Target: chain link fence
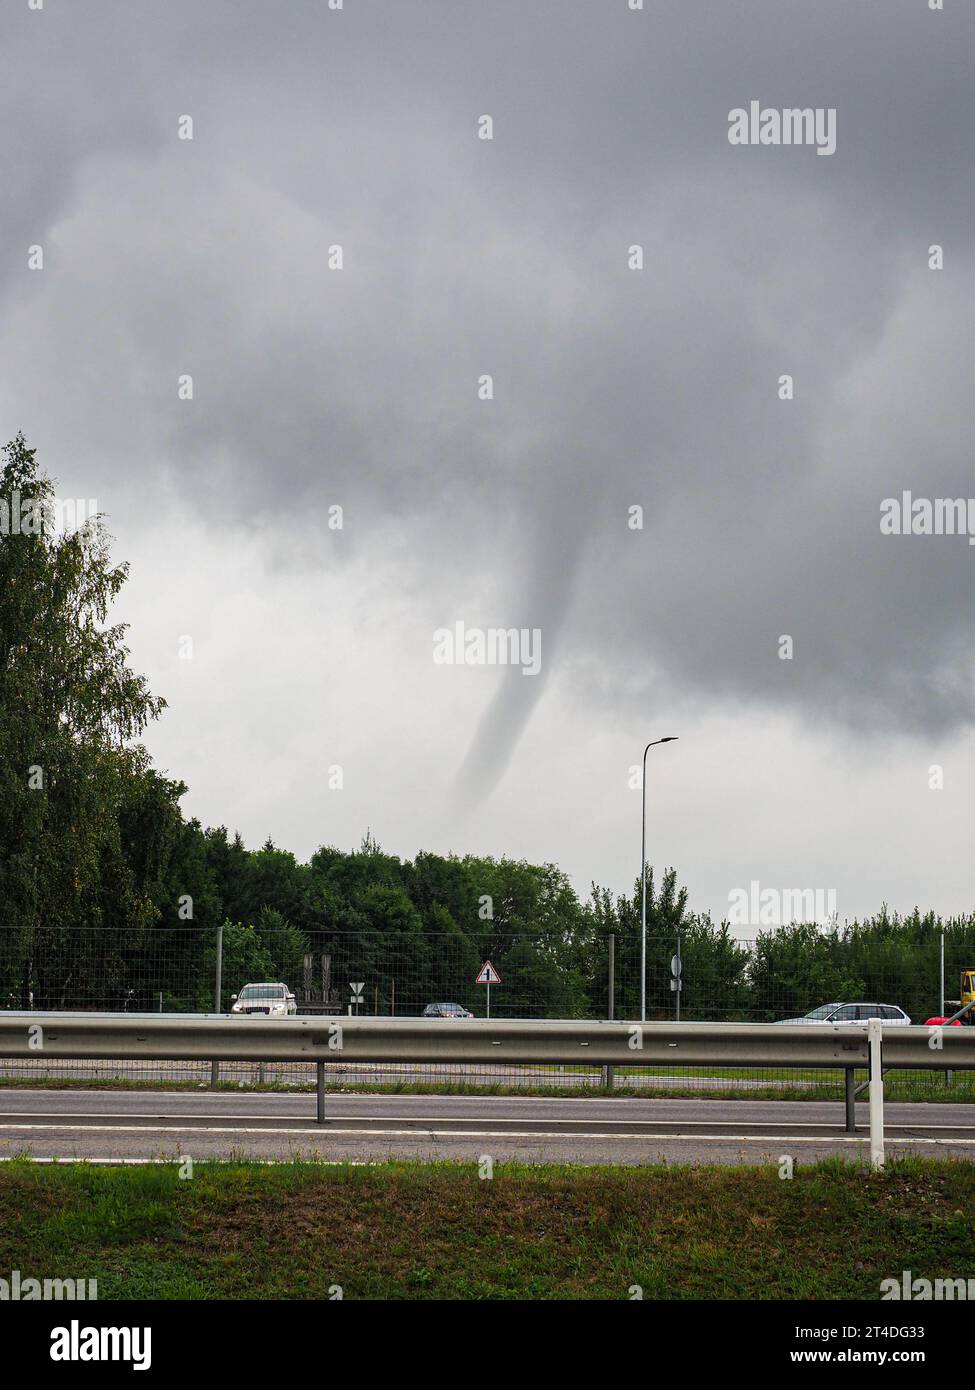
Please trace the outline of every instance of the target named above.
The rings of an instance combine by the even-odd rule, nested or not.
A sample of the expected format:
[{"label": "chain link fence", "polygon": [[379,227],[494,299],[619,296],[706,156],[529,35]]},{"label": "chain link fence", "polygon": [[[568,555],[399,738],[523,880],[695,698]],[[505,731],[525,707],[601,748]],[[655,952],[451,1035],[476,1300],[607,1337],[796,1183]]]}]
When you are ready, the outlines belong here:
[{"label": "chain link fence", "polygon": [[[453,1003],[479,1017],[516,1018],[639,1018],[639,935],[568,941],[560,934],[491,935],[476,940],[461,934],[330,932],[272,935],[227,922],[218,932],[193,926],[145,932],[140,938],[103,929],[32,929],[0,925],[0,1007],[8,1009],[173,1013],[214,1011],[219,977],[219,1010],[228,1011],[246,984],[273,981],[287,985],[297,1014],[418,1017],[429,1005]],[[716,931],[647,937],[646,1012],[650,1020],[770,1022],[797,1017],[825,1004],[864,1001],[896,1006],[918,1023],[941,1011],[941,942],[937,934],[922,946],[861,938],[845,944],[811,929],[807,936],[767,934],[755,942]],[[330,1085],[354,1088],[525,1088],[556,1092],[607,1085],[638,1094],[733,1093],[762,1097],[772,1091],[830,1097],[842,1092],[843,1073],[666,1067],[616,1068],[613,1077],[600,1067],[353,1064],[339,1061],[329,1064]],[[211,1069],[200,1063],[127,1062],[51,1063],[38,1059],[0,1064],[0,1079],[128,1081],[207,1085]],[[311,1064],[226,1064],[219,1071],[225,1084],[313,1085]],[[975,964],[975,950],[948,935],[944,951],[945,995],[957,999],[961,971]],[[895,1077],[895,1090],[921,1098],[946,1092],[942,1074]],[[970,1078],[959,1075],[951,1084],[952,1097],[969,1098]],[[488,987],[475,981],[489,959],[500,982]]]}]

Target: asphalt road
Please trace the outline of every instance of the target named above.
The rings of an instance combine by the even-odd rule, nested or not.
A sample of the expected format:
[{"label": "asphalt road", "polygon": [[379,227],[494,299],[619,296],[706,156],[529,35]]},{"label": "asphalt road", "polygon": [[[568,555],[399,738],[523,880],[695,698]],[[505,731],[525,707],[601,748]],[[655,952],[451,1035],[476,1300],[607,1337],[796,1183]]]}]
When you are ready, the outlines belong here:
[{"label": "asphalt road", "polygon": [[[869,1158],[866,1105],[858,1105],[858,1136],[843,1133],[843,1106],[837,1103],[730,1100],[548,1099],[523,1097],[361,1096],[327,1096],[325,1125],[316,1125],[314,1095],[16,1090],[0,1093],[0,1158],[26,1155],[45,1160],[146,1161],[189,1156],[199,1161],[232,1157],[283,1161],[298,1156],[331,1161],[373,1162],[393,1158],[474,1162],[487,1154],[497,1161],[645,1164],[649,1162],[778,1163],[784,1154],[799,1162],[837,1154],[860,1160]],[[975,1158],[975,1111],[966,1105],[894,1103],[886,1107],[888,1150],[891,1156],[908,1153]]]}]

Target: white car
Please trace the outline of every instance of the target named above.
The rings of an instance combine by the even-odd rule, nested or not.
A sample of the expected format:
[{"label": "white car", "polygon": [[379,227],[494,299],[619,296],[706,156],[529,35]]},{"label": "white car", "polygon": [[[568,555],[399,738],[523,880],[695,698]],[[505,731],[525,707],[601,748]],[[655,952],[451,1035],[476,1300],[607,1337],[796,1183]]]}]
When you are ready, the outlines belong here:
[{"label": "white car", "polygon": [[231,1013],[237,1015],[287,1016],[297,1012],[296,998],[284,983],[279,982],[247,983],[237,995],[233,995]]},{"label": "white car", "polygon": [[784,1024],[827,1024],[834,1025],[866,1023],[870,1018],[879,1018],[886,1025],[910,1025],[911,1019],[900,1007],[887,1004],[859,1002],[855,1003],[833,1003],[820,1006],[804,1016],[780,1020]]}]

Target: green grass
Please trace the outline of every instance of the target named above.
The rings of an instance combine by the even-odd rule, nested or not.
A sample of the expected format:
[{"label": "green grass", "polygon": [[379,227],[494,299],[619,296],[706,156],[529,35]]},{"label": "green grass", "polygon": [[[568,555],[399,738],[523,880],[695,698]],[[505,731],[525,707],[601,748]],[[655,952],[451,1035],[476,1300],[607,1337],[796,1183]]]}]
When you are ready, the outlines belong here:
[{"label": "green grass", "polygon": [[272,1166],[241,1163],[197,1165],[192,1179],[180,1179],[176,1165],[139,1167],[43,1166],[22,1158],[0,1167],[0,1275],[98,1279],[98,1298],[326,1299],[337,1284],[348,1299],[627,1299],[631,1285],[641,1285],[645,1298],[879,1299],[879,1281],[911,1268],[915,1277],[969,1277],[975,1240],[975,1164],[908,1158],[875,1175],[841,1160],[798,1166],[792,1180],[781,1180],[774,1168],[656,1166],[627,1168],[498,1165],[493,1180],[481,1180],[472,1165],[399,1163],[360,1167],[297,1162]]},{"label": "green grass", "polygon": [[[457,1079],[440,1082],[329,1083],[325,1090],[334,1094],[514,1096],[557,1098],[606,1098],[843,1101],[843,1080],[840,1072],[738,1072],[710,1070],[706,1074],[728,1084],[703,1086],[688,1078],[686,1084],[658,1085],[626,1085],[626,1072],[617,1068],[615,1089],[610,1091],[597,1084],[575,1085],[517,1084],[508,1083],[476,1084]],[[89,1079],[66,1076],[25,1076],[0,1076],[0,1088],[121,1091],[198,1092],[212,1089],[208,1081],[105,1077]],[[896,1101],[952,1102],[975,1103],[975,1074],[955,1071],[952,1085],[947,1085],[941,1072],[902,1071],[885,1075],[885,1099]],[[224,1080],[215,1089],[227,1092],[309,1093],[315,1091],[314,1083],[264,1082]],[[765,1084],[740,1087],[733,1083],[740,1079],[762,1080]],[[856,1072],[857,1086],[866,1080],[866,1072]],[[866,1101],[865,1090],[858,1099]]]}]

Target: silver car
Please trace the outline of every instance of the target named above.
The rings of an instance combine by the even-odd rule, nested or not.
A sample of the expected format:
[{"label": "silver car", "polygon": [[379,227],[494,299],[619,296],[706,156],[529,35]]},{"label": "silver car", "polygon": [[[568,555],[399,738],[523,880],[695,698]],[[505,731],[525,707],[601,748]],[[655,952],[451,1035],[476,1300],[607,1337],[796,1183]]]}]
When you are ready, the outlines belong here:
[{"label": "silver car", "polygon": [[879,1018],[885,1025],[910,1025],[911,1019],[899,1006],[870,1002],[858,1002],[856,1003],[834,1003],[822,1005],[803,1016],[779,1020],[782,1024],[828,1024],[832,1025],[853,1024],[862,1024],[873,1018]]},{"label": "silver car", "polygon": [[277,982],[247,983],[237,995],[233,995],[231,1013],[239,1015],[287,1016],[296,1013],[296,999],[285,983]]}]

